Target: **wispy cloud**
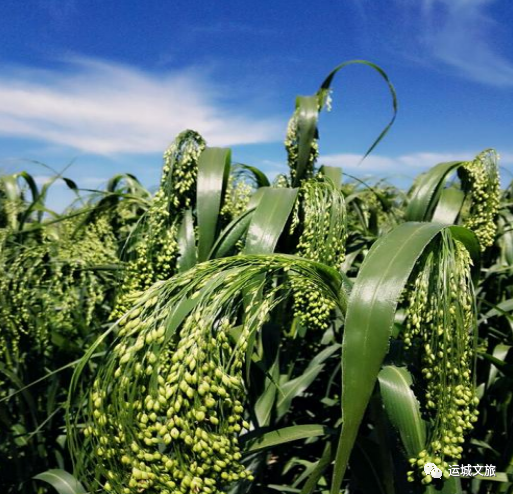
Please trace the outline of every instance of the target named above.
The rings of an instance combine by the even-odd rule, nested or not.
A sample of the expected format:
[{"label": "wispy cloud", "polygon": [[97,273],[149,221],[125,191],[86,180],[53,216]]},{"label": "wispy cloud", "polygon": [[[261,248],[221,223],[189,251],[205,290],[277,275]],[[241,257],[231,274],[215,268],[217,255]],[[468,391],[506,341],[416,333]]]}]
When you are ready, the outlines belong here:
[{"label": "wispy cloud", "polygon": [[174,136],[188,127],[201,132],[211,145],[222,146],[273,141],[281,138],[282,123],[275,118],[265,119],[254,118],[240,103],[235,110],[234,105],[240,102],[221,94],[221,90],[203,74],[193,70],[186,70],[163,73],[148,73],[129,66],[88,59],[75,59],[62,71],[37,71],[20,68],[10,70],[10,75],[0,76],[0,135],[37,139],[43,142],[71,147],[81,151],[100,154],[161,152]]},{"label": "wispy cloud", "polygon": [[[414,176],[423,171],[439,163],[444,162],[464,160],[471,160],[479,151],[462,151],[464,152],[450,153],[420,152],[396,156],[396,157],[377,155],[370,155],[361,163],[361,155],[351,154],[340,154],[324,155],[319,158],[319,163],[329,166],[339,166],[345,171],[352,172],[359,174],[366,173],[383,175],[385,173],[410,175]],[[502,153],[500,163],[504,166],[509,166],[513,165],[513,153]]]},{"label": "wispy cloud", "polygon": [[192,31],[198,33],[226,35],[244,35],[267,36],[276,34],[276,30],[260,25],[254,25],[226,20],[222,22],[211,23],[207,25],[200,25],[192,27]]},{"label": "wispy cloud", "polygon": [[63,25],[67,23],[71,17],[74,17],[78,12],[77,0],[40,0],[37,4],[43,11],[47,13],[53,22],[59,25]]},{"label": "wispy cloud", "polygon": [[[454,68],[461,75],[473,80],[490,85],[501,86],[513,86],[513,61],[500,53],[497,45],[503,33],[503,26],[490,15],[489,8],[498,0],[421,0],[420,5],[420,16],[417,10],[415,14],[420,22],[417,33],[418,39],[428,55],[434,59]],[[412,5],[411,1],[399,0],[401,6]]]}]

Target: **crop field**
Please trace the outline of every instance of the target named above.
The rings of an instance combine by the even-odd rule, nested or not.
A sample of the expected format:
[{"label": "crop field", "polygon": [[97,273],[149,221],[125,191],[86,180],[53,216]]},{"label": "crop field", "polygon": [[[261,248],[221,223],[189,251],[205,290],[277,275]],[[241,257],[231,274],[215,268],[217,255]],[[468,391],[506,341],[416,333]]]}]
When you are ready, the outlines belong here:
[{"label": "crop field", "polygon": [[[501,187],[497,151],[487,148],[472,159],[438,164],[416,178],[410,190],[402,190],[384,180],[363,181],[319,160],[318,115],[329,107],[331,84],[343,64],[330,73],[313,96],[298,97],[285,137],[288,162],[272,182],[261,169],[232,161],[230,149],[210,147],[194,129],[180,133],[165,152],[159,187],[150,193],[132,174],[115,175],[102,190],[89,191],[59,174],[42,186],[27,172],[0,176],[0,493],[233,494],[253,493],[456,494],[513,493],[513,184]],[[46,207],[55,181],[64,181],[77,198],[59,214]],[[379,66],[355,60],[377,73],[391,92],[392,118],[367,154],[385,137],[395,118],[397,103],[394,88]]]}]

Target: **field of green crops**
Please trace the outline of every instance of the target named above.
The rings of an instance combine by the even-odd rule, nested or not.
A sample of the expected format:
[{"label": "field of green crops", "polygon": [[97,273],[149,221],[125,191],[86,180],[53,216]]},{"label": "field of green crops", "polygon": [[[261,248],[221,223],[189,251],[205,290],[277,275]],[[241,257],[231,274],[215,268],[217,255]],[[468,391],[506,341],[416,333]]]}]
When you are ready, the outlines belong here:
[{"label": "field of green crops", "polygon": [[[401,190],[383,180],[366,183],[318,160],[318,116],[330,103],[330,85],[341,66],[329,75],[315,95],[298,98],[285,137],[288,165],[273,181],[254,166],[232,162],[230,149],[212,147],[194,130],[181,132],[166,151],[159,189],[151,193],[132,174],[114,176],[103,190],[88,191],[60,175],[41,187],[28,172],[0,176],[0,493],[233,494],[253,493],[402,494],[513,493],[513,185],[501,189],[496,150],[485,149],[471,161],[441,162],[416,178],[411,190]],[[64,180],[77,199],[58,214],[46,207],[53,182]],[[382,77],[391,94],[393,118],[368,152],[388,133],[397,109],[395,90],[379,67],[366,63]]]}]

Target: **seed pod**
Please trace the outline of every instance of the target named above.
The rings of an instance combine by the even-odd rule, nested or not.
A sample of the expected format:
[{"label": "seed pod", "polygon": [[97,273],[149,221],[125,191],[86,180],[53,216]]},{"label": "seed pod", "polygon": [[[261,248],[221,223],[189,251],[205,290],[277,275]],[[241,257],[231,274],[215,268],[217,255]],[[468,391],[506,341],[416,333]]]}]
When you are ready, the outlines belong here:
[{"label": "seed pod", "polygon": [[[161,494],[169,487],[159,479],[168,478],[187,494],[196,494],[199,485],[217,494],[224,491],[231,481],[253,478],[242,463],[238,438],[241,430],[251,428],[244,415],[245,390],[242,371],[246,356],[247,340],[267,321],[276,305],[291,296],[294,284],[306,280],[335,308],[339,300],[338,283],[330,286],[318,265],[310,261],[278,255],[268,256],[239,256],[207,262],[152,287],[143,296],[150,298],[158,297],[158,304],[142,310],[138,317],[140,325],[131,332],[120,334],[98,369],[98,374],[89,391],[92,396],[102,397],[99,409],[95,408],[93,399],[88,407],[79,409],[76,421],[95,424],[87,442],[73,431],[78,429],[70,424],[69,429],[75,437],[70,440],[71,450],[77,460],[77,472],[94,491],[105,478],[116,493],[130,488],[130,494],[136,494],[144,479],[145,489]],[[177,325],[174,338],[146,345],[146,335],[162,325],[162,320],[176,313],[176,308],[194,293],[198,293],[194,308]],[[109,445],[116,444],[99,462],[91,450],[104,437]],[[121,348],[131,349],[138,345],[144,345],[124,363]],[[153,361],[150,372],[136,373],[137,363]],[[236,342],[229,336],[235,325],[240,328]],[[194,371],[190,369],[190,354],[197,362]],[[122,375],[116,378],[116,370],[121,367]],[[166,404],[162,403],[161,394],[165,392]],[[207,281],[223,280],[213,285]],[[175,462],[170,470],[169,458]],[[108,472],[114,472],[114,478],[108,477]],[[241,310],[244,303],[249,310]],[[96,420],[96,412],[102,416]]]},{"label": "seed pod", "polygon": [[463,225],[474,231],[480,243],[482,252],[491,246],[494,242],[497,225],[495,220],[499,209],[500,197],[500,183],[498,169],[498,156],[496,152],[490,148],[481,153],[472,161],[465,163],[462,169],[462,184],[467,193],[470,198],[470,205]]},{"label": "seed pod", "polygon": [[462,243],[452,237],[449,230],[444,230],[439,239],[435,240],[421,262],[406,293],[407,305],[406,327],[402,337],[408,349],[416,339],[425,342],[420,348],[425,351],[422,355],[424,368],[422,372],[426,391],[424,405],[427,415],[432,418],[433,426],[427,448],[420,453],[416,462],[419,467],[429,461],[439,465],[444,475],[448,472],[445,460],[455,461],[461,458],[460,450],[452,448],[451,444],[463,442],[464,436],[472,427],[470,422],[461,421],[460,416],[474,417],[476,413],[477,400],[470,374],[474,357],[474,335],[476,323],[474,302],[475,298],[470,273],[471,260],[468,252]]}]

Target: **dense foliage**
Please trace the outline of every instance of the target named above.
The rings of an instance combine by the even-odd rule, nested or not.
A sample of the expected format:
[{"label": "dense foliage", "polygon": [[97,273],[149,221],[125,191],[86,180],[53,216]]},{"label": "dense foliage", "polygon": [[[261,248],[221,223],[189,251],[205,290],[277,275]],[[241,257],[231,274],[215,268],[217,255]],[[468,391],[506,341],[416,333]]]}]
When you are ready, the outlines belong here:
[{"label": "dense foliage", "polygon": [[[296,492],[301,493],[513,493],[512,329],[513,287],[513,186],[500,191],[496,151],[486,149],[472,160],[438,164],[418,178],[406,194],[381,180],[373,185],[343,175],[342,170],[317,164],[319,147],[318,116],[330,103],[330,85],[343,64],[331,73],[314,96],[298,97],[285,139],[289,170],[272,182],[257,168],[232,162],[229,149],[212,148],[193,130],[180,133],[165,153],[160,188],[152,195],[131,175],[115,176],[102,191],[83,193],[72,180],[56,175],[77,194],[77,200],[59,215],[45,207],[51,182],[39,188],[28,173],[0,176],[0,489],[5,493],[92,492],[187,494]],[[455,465],[483,465],[479,475],[454,477]],[[368,63],[386,82],[393,98],[394,117],[369,150],[384,136],[396,115],[395,91],[382,70]],[[441,478],[424,470],[426,462],[440,468]]]}]

